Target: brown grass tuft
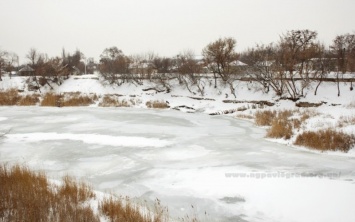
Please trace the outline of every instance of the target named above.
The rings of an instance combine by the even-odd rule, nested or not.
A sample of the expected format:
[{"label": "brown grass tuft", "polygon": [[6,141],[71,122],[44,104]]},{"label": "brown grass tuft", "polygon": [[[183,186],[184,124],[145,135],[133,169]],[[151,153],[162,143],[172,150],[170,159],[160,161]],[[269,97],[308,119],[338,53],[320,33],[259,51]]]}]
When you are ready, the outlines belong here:
[{"label": "brown grass tuft", "polygon": [[131,106],[129,102],[127,100],[123,99],[124,100],[119,100],[116,95],[105,95],[102,100],[99,104],[99,106],[104,107],[129,107]]},{"label": "brown grass tuft", "polygon": [[149,108],[161,109],[165,109],[171,107],[164,101],[155,100],[153,101],[148,101],[146,102],[146,106]]},{"label": "brown grass tuft", "polygon": [[10,106],[17,105],[17,104],[21,97],[20,96],[17,89],[9,89],[5,91],[0,91],[0,105],[5,106]]},{"label": "brown grass tuft", "polygon": [[40,100],[39,99],[40,95],[36,94],[32,94],[30,95],[26,95],[26,96],[21,98],[18,104],[18,105],[23,106],[33,106],[38,104]]},{"label": "brown grass tuft", "polygon": [[74,180],[74,178],[67,176],[66,175],[63,179],[63,185],[59,188],[58,193],[61,196],[71,202],[78,204],[79,202],[83,202],[92,198],[95,198],[95,194],[93,192],[91,187],[85,183],[81,182],[80,183]]},{"label": "brown grass tuft", "polygon": [[42,101],[40,105],[43,106],[58,106],[58,107],[62,106],[62,96],[60,95],[49,92],[45,94]]},{"label": "brown grass tuft", "polygon": [[290,119],[288,118],[292,116],[292,111],[288,110],[280,111],[279,112],[266,110],[264,111],[257,111],[255,114],[255,121],[256,125],[263,126],[270,126],[270,127],[267,131],[267,135],[265,136],[272,138],[281,138],[290,139],[293,134],[293,126],[292,121],[288,120]]},{"label": "brown grass tuft", "polygon": [[271,126],[267,131],[267,132],[266,136],[270,138],[279,138],[290,139],[293,134],[293,127],[291,123],[292,122],[289,122],[287,118],[277,118],[273,120]]},{"label": "brown grass tuft", "polygon": [[105,199],[100,203],[99,208],[100,212],[110,219],[110,221],[115,222],[123,221],[128,222],[143,222],[150,221],[150,220],[149,216],[145,216],[141,215],[138,208],[131,205],[129,201],[128,200],[126,204],[123,204],[121,200],[115,200],[111,197],[107,199]]},{"label": "brown grass tuft", "polygon": [[330,151],[335,151],[339,150],[344,152],[348,152],[355,144],[355,136],[347,134],[330,129],[320,130],[316,132],[305,132],[297,136],[296,140],[294,144],[296,145],[305,146],[315,149],[323,151],[332,150]]},{"label": "brown grass tuft", "polygon": [[88,96],[84,95],[77,95],[79,96],[75,96],[64,99],[63,104],[63,106],[88,106],[94,103],[94,99]]},{"label": "brown grass tuft", "polygon": [[139,208],[139,206],[135,204],[132,204],[131,200],[128,197],[124,198],[115,199],[111,196],[110,198],[106,198],[100,202],[99,206],[99,210],[101,214],[105,215],[110,221],[114,222],[118,222],[122,221],[127,222],[159,222],[170,221],[167,214],[168,212],[167,208],[161,207],[159,200],[156,200],[154,207],[155,208],[154,213],[150,212],[143,213],[143,210]]},{"label": "brown grass tuft", "polygon": [[272,111],[267,110],[263,111],[257,111],[255,114],[255,124],[259,126],[271,126],[272,122],[276,115],[276,111]]}]

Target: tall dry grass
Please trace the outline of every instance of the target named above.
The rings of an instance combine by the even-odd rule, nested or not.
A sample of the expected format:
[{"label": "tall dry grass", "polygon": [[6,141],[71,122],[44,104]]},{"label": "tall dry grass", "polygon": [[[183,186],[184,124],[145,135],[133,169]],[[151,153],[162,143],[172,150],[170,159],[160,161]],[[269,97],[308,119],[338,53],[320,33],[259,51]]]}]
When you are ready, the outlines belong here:
[{"label": "tall dry grass", "polygon": [[290,139],[294,134],[296,130],[300,130],[301,126],[305,123],[306,120],[318,114],[314,111],[310,110],[298,111],[300,110],[287,110],[275,111],[266,110],[262,111],[257,111],[255,114],[255,124],[261,126],[271,126],[267,130],[266,137],[273,138],[279,138]]},{"label": "tall dry grass", "polygon": [[13,88],[14,89],[9,89],[4,91],[0,91],[0,105],[3,106],[10,106],[17,105],[21,97],[18,92],[18,90]]},{"label": "tall dry grass", "polygon": [[270,127],[267,131],[267,132],[266,136],[270,138],[281,138],[290,139],[293,134],[293,126],[292,121],[288,120],[290,119],[288,118],[292,116],[292,111],[288,110],[278,111],[279,112],[274,111],[267,110],[263,111],[257,111],[255,114],[255,121],[256,125],[263,126],[270,126]]},{"label": "tall dry grass", "polygon": [[276,111],[264,110],[266,111],[257,111],[255,114],[255,124],[259,126],[271,126],[273,120],[276,116],[277,115]]},{"label": "tall dry grass", "polygon": [[88,106],[94,103],[94,99],[88,96],[84,95],[78,95],[73,97],[65,98],[63,102],[63,106]]},{"label": "tall dry grass", "polygon": [[151,221],[150,215],[142,215],[137,207],[132,205],[128,200],[126,204],[121,201],[114,200],[113,197],[112,197],[104,199],[100,204],[99,207],[100,212],[107,217],[108,217],[111,222],[118,222],[122,221],[129,222],[144,222]]},{"label": "tall dry grass", "polygon": [[273,121],[270,128],[267,131],[266,137],[273,138],[280,138],[289,139],[292,137],[293,133],[293,124],[286,119],[282,118],[277,118],[273,120]]},{"label": "tall dry grass", "polygon": [[332,129],[327,129],[325,130],[320,130],[315,132],[309,131],[298,135],[296,139],[294,144],[297,145],[309,147],[315,149],[322,151],[328,151],[326,150],[334,151],[341,150],[339,151],[347,152],[355,146],[355,135],[352,135],[341,132],[336,131]]},{"label": "tall dry grass", "polygon": [[[42,172],[34,172],[25,167],[18,165],[11,167],[0,165],[0,221],[84,221],[94,222],[99,221],[99,217],[95,215],[90,207],[84,204],[84,201],[88,201],[89,197],[77,202],[71,200],[65,197],[69,196],[76,196],[75,191],[72,190],[65,195],[57,191],[62,188],[49,183],[46,175]],[[79,193],[82,188],[81,185],[78,185]]]},{"label": "tall dry grass", "polygon": [[38,94],[30,94],[32,95],[27,95],[23,97],[21,97],[18,103],[19,106],[34,106],[38,104],[40,100],[39,99],[40,95]]},{"label": "tall dry grass", "polygon": [[100,202],[99,206],[99,210],[101,214],[106,215],[104,216],[113,222],[118,222],[122,221],[127,222],[165,222],[169,221],[168,210],[166,207],[161,207],[160,200],[156,199],[153,210],[144,210],[137,205],[132,203],[132,202],[128,197],[124,198],[119,198],[119,199],[111,197],[107,198]]},{"label": "tall dry grass", "polygon": [[163,222],[169,220],[167,208],[160,207],[160,202],[155,203],[155,210],[141,210],[146,208],[133,203],[129,198],[117,199],[112,197],[106,198],[99,202],[99,207],[98,211],[94,211],[88,203],[96,198],[95,194],[90,186],[83,182],[77,182],[74,178],[67,176],[63,177],[62,185],[56,185],[49,182],[45,173],[41,172],[35,172],[24,166],[17,165],[10,167],[6,165],[0,165],[0,221],[22,221],[26,222],[39,221],[68,222],[66,221],[85,222],[96,222],[100,221],[100,217],[106,217],[109,221],[132,222]]},{"label": "tall dry grass", "polygon": [[62,96],[51,92],[44,94],[43,100],[42,100],[40,105],[43,106],[62,106]]}]

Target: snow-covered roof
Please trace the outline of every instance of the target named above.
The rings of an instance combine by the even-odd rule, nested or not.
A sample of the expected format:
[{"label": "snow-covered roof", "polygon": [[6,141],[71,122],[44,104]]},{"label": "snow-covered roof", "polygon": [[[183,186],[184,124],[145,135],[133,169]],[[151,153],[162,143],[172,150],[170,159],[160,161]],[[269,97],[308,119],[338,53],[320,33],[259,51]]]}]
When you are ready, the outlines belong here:
[{"label": "snow-covered roof", "polygon": [[240,61],[241,60],[237,60],[233,62],[232,61],[232,65],[237,66],[247,66],[247,64]]},{"label": "snow-covered roof", "polygon": [[19,72],[33,72],[34,70],[34,69],[27,65],[26,66],[20,69]]}]

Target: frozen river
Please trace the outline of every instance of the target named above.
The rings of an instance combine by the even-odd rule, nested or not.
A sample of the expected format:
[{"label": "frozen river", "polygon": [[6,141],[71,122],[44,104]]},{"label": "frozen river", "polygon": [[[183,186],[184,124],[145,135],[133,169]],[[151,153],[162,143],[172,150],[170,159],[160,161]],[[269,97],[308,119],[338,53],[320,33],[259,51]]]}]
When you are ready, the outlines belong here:
[{"label": "frozen river", "polygon": [[254,127],[252,123],[224,116],[210,116],[203,114],[189,114],[176,111],[145,110],[140,109],[8,107],[0,107],[0,133],[8,132],[0,138],[0,162],[23,163],[35,169],[44,169],[53,179],[68,174],[81,178],[91,183],[96,190],[112,192],[151,201],[158,197],[168,208],[171,216],[196,215],[202,221],[355,221],[355,158],[351,156],[322,154],[270,142],[263,139],[265,130]]}]

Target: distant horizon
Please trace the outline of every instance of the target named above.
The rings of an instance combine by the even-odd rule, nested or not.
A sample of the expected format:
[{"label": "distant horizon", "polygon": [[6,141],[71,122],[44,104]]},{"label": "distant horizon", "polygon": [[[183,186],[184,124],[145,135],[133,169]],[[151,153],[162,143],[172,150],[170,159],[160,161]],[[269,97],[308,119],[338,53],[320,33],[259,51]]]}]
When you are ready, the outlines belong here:
[{"label": "distant horizon", "polygon": [[196,55],[200,55],[203,48],[208,44],[220,38],[229,37],[235,38],[237,42],[236,52],[240,52],[261,43],[266,44],[279,41],[279,36],[290,30],[309,29],[318,33],[318,40],[328,46],[336,36],[348,33],[355,33],[353,8],[355,8],[355,0],[315,0],[311,1],[301,0],[297,1],[287,0],[254,0],[250,1],[236,0],[190,0],[153,0],[149,1],[141,0],[79,0],[73,1],[65,0],[57,1],[35,0],[29,1],[23,0],[1,1],[0,3],[1,12],[0,18],[1,33],[0,38],[0,49],[16,53],[20,59],[20,64],[26,63],[26,55],[32,47],[42,53],[46,53],[49,57],[60,56],[63,48],[71,54],[78,48],[87,58],[92,57],[97,61],[105,48],[115,46],[122,50],[125,55],[145,54],[151,52],[163,57],[172,57],[186,50],[192,50]]}]

